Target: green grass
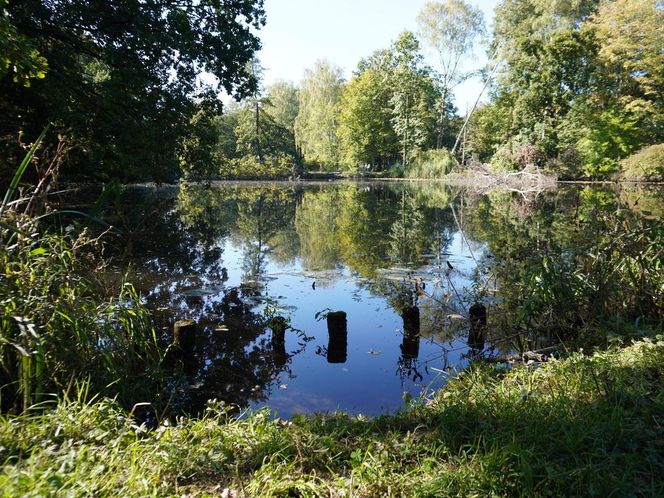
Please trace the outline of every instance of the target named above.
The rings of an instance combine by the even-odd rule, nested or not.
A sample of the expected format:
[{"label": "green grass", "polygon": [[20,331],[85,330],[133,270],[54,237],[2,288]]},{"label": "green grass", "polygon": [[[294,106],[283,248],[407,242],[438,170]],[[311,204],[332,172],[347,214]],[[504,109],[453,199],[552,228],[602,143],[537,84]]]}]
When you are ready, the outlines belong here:
[{"label": "green grass", "polygon": [[664,342],[640,341],[626,348],[550,362],[539,368],[522,366],[511,369],[480,366],[465,371],[432,400],[419,400],[398,414],[369,419],[338,414],[298,417],[291,421],[272,420],[265,410],[238,421],[213,403],[206,418],[181,420],[176,425],[150,430],[136,424],[113,401],[61,401],[56,408],[31,415],[0,419],[0,496],[218,496],[226,487],[247,496],[662,496],[664,489]]}]

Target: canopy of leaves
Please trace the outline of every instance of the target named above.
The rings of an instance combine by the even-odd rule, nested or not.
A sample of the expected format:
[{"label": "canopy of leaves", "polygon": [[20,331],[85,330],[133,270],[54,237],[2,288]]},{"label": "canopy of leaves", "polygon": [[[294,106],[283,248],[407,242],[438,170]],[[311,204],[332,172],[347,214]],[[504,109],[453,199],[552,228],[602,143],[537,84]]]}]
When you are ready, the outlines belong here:
[{"label": "canopy of leaves", "polygon": [[[0,134],[6,144],[15,142],[19,128],[32,136],[48,122],[55,122],[77,148],[78,157],[73,158],[82,173],[103,175],[114,174],[128,178],[146,176],[168,178],[177,173],[177,145],[201,101],[218,104],[217,95],[219,88],[241,97],[250,93],[256,82],[245,66],[261,44],[251,30],[264,24],[263,0],[183,0],[176,2],[149,0],[142,2],[92,2],[80,0],[50,1],[26,0],[9,4],[2,22],[9,22],[26,47],[33,47],[48,63],[47,78],[35,81],[29,88],[14,82],[14,75],[0,73],[0,111],[5,117]],[[209,73],[208,83],[202,84],[199,75]],[[14,157],[8,157],[8,163],[15,163]]]}]

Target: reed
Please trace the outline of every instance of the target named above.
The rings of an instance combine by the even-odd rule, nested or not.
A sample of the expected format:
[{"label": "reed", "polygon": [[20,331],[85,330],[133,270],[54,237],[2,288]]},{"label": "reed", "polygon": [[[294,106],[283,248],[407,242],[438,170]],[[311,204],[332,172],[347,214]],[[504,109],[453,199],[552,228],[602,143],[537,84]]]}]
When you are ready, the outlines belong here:
[{"label": "reed", "polygon": [[43,222],[44,215],[32,217],[24,208],[34,203],[37,192],[28,190],[21,199],[14,200],[18,186],[45,134],[46,129],[32,147],[16,172],[0,206],[0,266],[2,273],[0,280],[0,399],[2,410],[22,411],[43,400],[46,394],[63,392],[76,381],[89,378],[92,392],[116,396],[123,402],[130,403],[147,392],[140,388],[156,381],[160,355],[155,334],[148,314],[135,290],[128,284],[121,285],[114,298],[103,300],[98,296],[105,295],[87,275],[94,273],[95,264],[102,264],[95,256],[100,239],[89,237],[87,230],[49,228]]}]

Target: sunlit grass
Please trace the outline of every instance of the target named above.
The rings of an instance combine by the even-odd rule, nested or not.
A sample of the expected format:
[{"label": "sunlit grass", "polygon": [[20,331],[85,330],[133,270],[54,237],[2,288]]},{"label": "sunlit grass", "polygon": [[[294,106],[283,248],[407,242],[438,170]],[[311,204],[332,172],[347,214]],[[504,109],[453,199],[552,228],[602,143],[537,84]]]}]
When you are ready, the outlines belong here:
[{"label": "sunlit grass", "polygon": [[664,389],[661,382],[664,372],[664,342],[643,341],[621,350],[603,352],[587,357],[577,354],[566,360],[553,361],[538,368],[521,366],[511,370],[485,366],[470,369],[454,380],[432,400],[416,400],[401,413],[369,419],[338,414],[296,417],[291,421],[273,420],[265,410],[240,420],[230,417],[219,404],[211,403],[207,416],[200,419],[182,419],[175,425],[150,430],[136,424],[113,401],[62,401],[56,410],[0,420],[0,458],[5,462],[0,475],[1,496],[40,496],[54,493],[70,496],[218,496],[226,487],[244,496],[651,496],[664,493]]}]

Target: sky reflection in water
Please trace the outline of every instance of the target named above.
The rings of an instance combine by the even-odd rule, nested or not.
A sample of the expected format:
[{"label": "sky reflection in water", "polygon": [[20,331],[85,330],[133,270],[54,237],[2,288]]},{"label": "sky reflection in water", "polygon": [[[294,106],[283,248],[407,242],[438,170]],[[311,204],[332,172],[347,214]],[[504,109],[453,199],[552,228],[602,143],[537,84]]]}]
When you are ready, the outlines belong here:
[{"label": "sky reflection in water", "polygon": [[[248,408],[271,407],[283,418],[296,413],[340,410],[371,415],[396,411],[403,404],[404,392],[414,396],[444,383],[449,375],[467,364],[467,323],[458,315],[467,313],[476,260],[484,258],[484,245],[464,240],[449,204],[453,197],[447,187],[437,186],[436,195],[406,186],[353,185],[318,186],[218,185],[211,188],[182,186],[171,203],[163,204],[163,214],[144,250],[136,275],[149,304],[155,310],[166,337],[175,319],[190,318],[197,321],[202,332],[197,351],[198,365],[180,387],[183,405],[202,406],[206,398],[216,398]],[[324,312],[341,310],[347,314],[347,344],[330,342]],[[283,344],[261,319],[265,314],[285,317],[291,322]],[[402,311],[414,304],[420,311],[420,338],[413,331],[405,338]]]}]

